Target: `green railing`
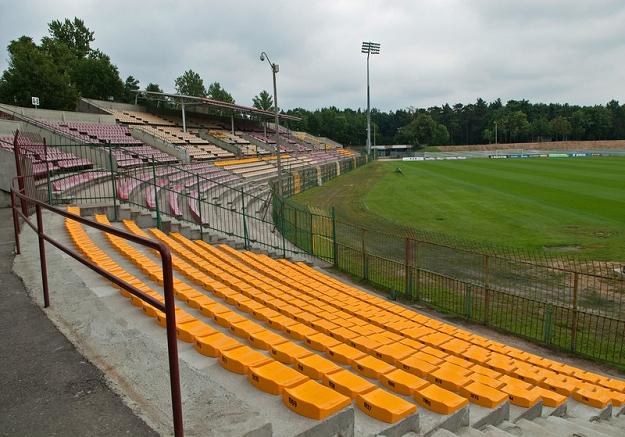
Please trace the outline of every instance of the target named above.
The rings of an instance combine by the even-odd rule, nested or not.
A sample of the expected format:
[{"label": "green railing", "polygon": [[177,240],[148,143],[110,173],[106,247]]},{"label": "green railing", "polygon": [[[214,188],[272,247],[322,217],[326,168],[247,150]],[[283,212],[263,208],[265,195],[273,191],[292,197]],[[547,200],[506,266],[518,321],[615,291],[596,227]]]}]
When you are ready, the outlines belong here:
[{"label": "green railing", "polygon": [[300,204],[289,198],[288,191],[282,198],[274,191],[272,204],[273,218],[276,226],[285,238],[305,252],[333,264],[337,268],[364,282],[387,292],[391,298],[422,304],[453,315],[529,339],[548,346],[625,368],[625,282],[622,274],[616,271],[613,265],[563,257],[555,257],[457,240],[408,228],[400,234],[385,232],[383,227],[371,228],[343,221],[332,210],[326,211]]}]

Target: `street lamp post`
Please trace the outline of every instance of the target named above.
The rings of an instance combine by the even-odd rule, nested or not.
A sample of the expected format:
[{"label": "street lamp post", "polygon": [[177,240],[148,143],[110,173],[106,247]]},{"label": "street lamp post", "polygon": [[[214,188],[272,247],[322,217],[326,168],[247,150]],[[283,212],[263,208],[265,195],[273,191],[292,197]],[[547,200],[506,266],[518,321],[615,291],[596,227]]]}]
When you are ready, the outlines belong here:
[{"label": "street lamp post", "polygon": [[372,42],[363,42],[362,45],[361,52],[367,54],[367,146],[367,154],[371,154],[371,134],[370,111],[370,95],[369,72],[369,59],[371,54],[380,54],[380,44]]},{"label": "street lamp post", "polygon": [[272,71],[273,77],[274,104],[275,116],[275,151],[277,159],[278,185],[278,194],[281,195],[282,193],[282,171],[280,151],[279,142],[279,113],[277,95],[276,75],[279,71],[279,65],[271,62],[267,54],[263,51],[260,55],[261,62],[266,60],[269,64]]}]

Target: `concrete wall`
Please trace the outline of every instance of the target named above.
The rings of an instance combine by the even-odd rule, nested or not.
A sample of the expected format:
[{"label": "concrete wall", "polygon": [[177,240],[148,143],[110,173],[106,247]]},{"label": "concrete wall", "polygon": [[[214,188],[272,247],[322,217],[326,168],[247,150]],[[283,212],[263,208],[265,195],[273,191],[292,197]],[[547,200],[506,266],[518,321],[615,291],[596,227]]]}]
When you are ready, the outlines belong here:
[{"label": "concrete wall", "polygon": [[223,149],[231,152],[238,156],[241,156],[241,152],[239,148],[235,145],[229,144],[214,136],[209,134],[207,129],[198,129],[198,135],[202,138],[218,146]]},{"label": "concrete wall", "polygon": [[21,129],[20,122],[11,120],[1,119],[0,120],[0,136],[13,136],[14,134],[17,129]]},{"label": "concrete wall", "polygon": [[77,106],[83,109],[91,109],[86,112],[92,112],[96,109],[101,111],[102,109],[106,110],[109,109],[119,111],[136,111],[147,112],[145,107],[138,105],[100,100],[93,99],[81,98]]},{"label": "concrete wall", "polygon": [[244,132],[240,132],[236,134],[244,139],[248,141],[252,144],[256,145],[259,149],[268,151],[272,153],[276,152],[275,151],[274,147],[271,146],[261,141],[260,141]]},{"label": "concrete wall", "polygon": [[187,151],[182,148],[178,148],[173,145],[162,140],[140,129],[130,126],[129,127],[133,137],[157,149],[176,157],[183,163],[190,163],[190,158]]},{"label": "concrete wall", "polygon": [[11,183],[12,179],[16,176],[15,163],[15,158],[13,153],[0,148],[0,189],[6,192],[10,192]]},{"label": "concrete wall", "polygon": [[61,111],[30,108],[1,104],[0,105],[0,111],[10,114],[18,114],[29,118],[33,118],[38,120],[61,121],[67,121],[86,122],[112,124],[115,124],[115,118],[110,115],[76,112]]}]

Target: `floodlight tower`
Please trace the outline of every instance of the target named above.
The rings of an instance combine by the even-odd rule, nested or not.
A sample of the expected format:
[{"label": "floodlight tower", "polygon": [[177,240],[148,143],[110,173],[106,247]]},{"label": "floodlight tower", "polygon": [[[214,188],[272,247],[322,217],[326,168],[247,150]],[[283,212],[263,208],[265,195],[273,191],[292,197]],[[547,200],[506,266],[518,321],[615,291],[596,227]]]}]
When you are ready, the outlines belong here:
[{"label": "floodlight tower", "polygon": [[271,62],[267,54],[263,51],[260,55],[260,61],[264,62],[266,59],[269,64],[272,71],[273,77],[274,104],[275,116],[275,143],[276,141],[275,151],[277,158],[278,186],[278,194],[282,195],[282,172],[280,152],[279,139],[279,113],[277,96],[276,75],[279,71],[279,65]]},{"label": "floodlight tower", "polygon": [[363,42],[362,45],[361,52],[367,54],[367,146],[367,154],[371,154],[371,132],[370,109],[370,96],[369,73],[369,59],[371,54],[380,54],[380,43],[368,42]]}]

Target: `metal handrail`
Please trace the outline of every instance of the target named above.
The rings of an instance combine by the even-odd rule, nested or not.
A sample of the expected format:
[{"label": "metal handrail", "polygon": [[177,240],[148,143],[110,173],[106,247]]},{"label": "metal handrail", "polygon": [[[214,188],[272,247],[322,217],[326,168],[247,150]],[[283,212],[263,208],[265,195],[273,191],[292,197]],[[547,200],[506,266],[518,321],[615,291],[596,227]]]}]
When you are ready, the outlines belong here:
[{"label": "metal handrail", "polygon": [[[178,357],[176,329],[172,258],[171,252],[167,245],[159,241],[141,237],[107,225],[101,224],[52,206],[30,197],[16,189],[15,183],[26,176],[18,176],[13,179],[10,193],[15,235],[16,253],[20,254],[20,244],[19,235],[20,229],[19,216],[38,234],[44,302],[46,308],[50,306],[45,249],[46,241],[89,268],[160,311],[166,313],[166,324],[171,393],[174,434],[177,437],[183,437],[184,433],[183,426],[181,392]],[[42,208],[82,224],[133,242],[159,252],[162,262],[164,303],[153,298],[132,285],[103,269],[73,250],[46,234],[43,227]],[[28,217],[28,209],[29,205],[34,205],[36,214],[36,226]],[[16,206],[18,198],[23,211]]]}]

